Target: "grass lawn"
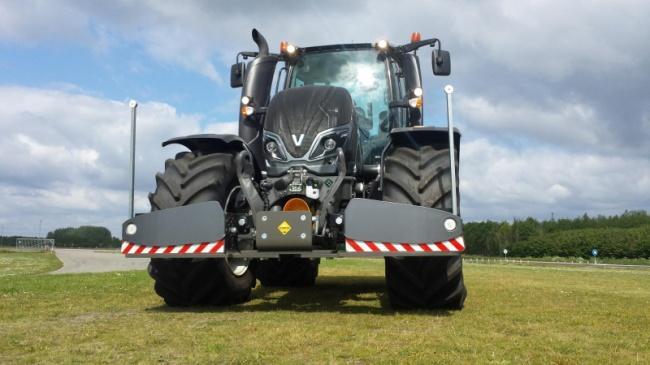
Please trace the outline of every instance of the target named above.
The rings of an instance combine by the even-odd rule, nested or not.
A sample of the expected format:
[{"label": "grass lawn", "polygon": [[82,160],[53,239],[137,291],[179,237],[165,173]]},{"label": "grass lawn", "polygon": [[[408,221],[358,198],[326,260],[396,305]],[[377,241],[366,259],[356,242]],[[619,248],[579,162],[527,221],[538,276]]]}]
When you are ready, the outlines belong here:
[{"label": "grass lawn", "polygon": [[24,252],[6,251],[0,250],[0,278],[8,276],[45,273],[59,269],[62,265],[54,253],[48,252]]},{"label": "grass lawn", "polygon": [[[528,261],[540,261],[547,262],[570,263],[594,263],[594,258],[590,258],[586,259],[581,257],[560,257],[556,256],[536,257],[514,257],[508,256],[506,260],[515,261],[519,260]],[[608,264],[631,265],[641,265],[650,266],[650,258],[618,258],[599,257],[595,260],[599,264]],[[494,257],[495,256],[490,257],[477,255],[465,255],[465,259],[492,260],[503,260],[504,256]]]},{"label": "grass lawn", "polygon": [[[0,363],[210,363],[219,362],[254,363],[457,363],[548,363],[571,364],[596,363],[650,363],[650,270],[610,270],[471,264],[465,265],[465,276],[469,294],[464,311],[394,312],[387,307],[384,289],[382,260],[322,260],[321,273],[316,287],[289,291],[255,288],[251,302],[241,306],[179,310],[167,308],[153,292],[152,283],[145,272],[54,275],[20,274],[0,277]],[[14,254],[0,253],[4,273],[5,258]]]}]

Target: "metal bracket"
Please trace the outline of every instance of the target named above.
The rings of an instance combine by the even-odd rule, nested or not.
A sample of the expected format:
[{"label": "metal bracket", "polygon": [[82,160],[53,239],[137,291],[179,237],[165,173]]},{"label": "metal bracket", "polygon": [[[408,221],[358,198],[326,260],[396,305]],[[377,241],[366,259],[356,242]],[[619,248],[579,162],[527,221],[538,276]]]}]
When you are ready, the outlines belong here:
[{"label": "metal bracket", "polygon": [[254,184],[253,176],[255,172],[250,153],[245,149],[237,154],[234,161],[235,163],[236,173],[240,187],[242,190],[251,210],[253,215],[259,211],[264,210],[264,202]]},{"label": "metal bracket", "polygon": [[334,195],[337,191],[346,175],[347,171],[344,152],[340,146],[337,150],[337,163],[338,175],[333,184],[322,200],[321,211],[319,216],[318,225],[318,231],[322,234],[324,234],[325,224],[325,219],[327,211],[327,208],[331,207],[332,199]]}]

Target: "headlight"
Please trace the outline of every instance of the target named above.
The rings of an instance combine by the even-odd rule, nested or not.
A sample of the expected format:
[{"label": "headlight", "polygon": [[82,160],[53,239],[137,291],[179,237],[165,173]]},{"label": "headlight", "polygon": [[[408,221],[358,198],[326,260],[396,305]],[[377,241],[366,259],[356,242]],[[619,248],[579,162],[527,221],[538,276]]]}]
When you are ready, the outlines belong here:
[{"label": "headlight", "polygon": [[266,143],[266,148],[267,152],[271,153],[275,153],[277,150],[277,143],[273,141],[270,141]]},{"label": "headlight", "polygon": [[284,150],[276,136],[270,134],[265,132],[264,137],[264,147],[267,156],[269,160],[286,161],[286,154]]},{"label": "headlight", "polygon": [[324,147],[326,151],[330,151],[335,149],[337,144],[335,140],[331,138],[327,138],[324,143]]},{"label": "headlight", "polygon": [[309,158],[311,160],[322,158],[327,155],[331,155],[336,148],[344,146],[350,133],[350,128],[346,126],[332,129],[321,133],[317,136],[310,151]]}]

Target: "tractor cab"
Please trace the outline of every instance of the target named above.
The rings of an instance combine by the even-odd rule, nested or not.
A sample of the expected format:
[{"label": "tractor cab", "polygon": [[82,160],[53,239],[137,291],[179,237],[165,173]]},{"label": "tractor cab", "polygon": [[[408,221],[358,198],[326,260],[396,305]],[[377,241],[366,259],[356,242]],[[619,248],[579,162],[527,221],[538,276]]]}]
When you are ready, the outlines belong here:
[{"label": "tractor cab", "polygon": [[370,44],[357,44],[322,47],[305,48],[302,54],[287,58],[287,75],[284,88],[294,88],[308,86],[333,86],[345,89],[351,97],[358,136],[361,143],[361,159],[364,164],[378,164],[381,152],[386,143],[388,134],[393,127],[406,127],[408,123],[406,110],[402,108],[390,108],[391,102],[402,100],[405,95],[404,79],[401,75],[400,68],[396,60]]},{"label": "tractor cab", "polygon": [[[300,100],[314,109],[292,123],[285,118],[284,122],[293,126],[278,126],[277,121],[269,121],[268,109],[273,109],[273,99],[292,89],[310,87],[335,87],[345,89],[351,97],[354,121],[353,134],[358,135],[358,167],[364,171],[377,171],[383,150],[387,145],[389,132],[396,128],[421,126],[423,97],[419,61],[417,50],[424,46],[439,46],[433,52],[433,68],[436,75],[449,75],[449,53],[440,49],[440,41],[436,39],[421,40],[418,32],[412,34],[410,43],[400,46],[394,46],[383,40],[373,43],[328,45],[302,48],[282,41],[279,54],[269,54],[266,41],[254,30],[253,37],[260,47],[260,52],[241,52],[231,70],[231,87],[243,86],[240,120],[240,136],[253,144],[253,149],[267,156],[266,161],[258,161],[259,166],[273,166],[282,152],[297,147],[305,149],[320,147],[308,143],[328,141],[333,150],[336,145],[330,140],[315,141],[313,137],[333,126],[326,116],[323,128],[310,128],[303,123],[309,123],[308,119],[320,113],[327,113],[322,107],[323,100]],[[308,157],[289,153],[285,161],[303,160],[305,166],[317,166]],[[247,64],[238,61],[240,56],[246,57],[255,56],[254,60]],[[271,97],[272,80],[275,79],[275,96]],[[273,78],[278,62],[284,64]]]}]

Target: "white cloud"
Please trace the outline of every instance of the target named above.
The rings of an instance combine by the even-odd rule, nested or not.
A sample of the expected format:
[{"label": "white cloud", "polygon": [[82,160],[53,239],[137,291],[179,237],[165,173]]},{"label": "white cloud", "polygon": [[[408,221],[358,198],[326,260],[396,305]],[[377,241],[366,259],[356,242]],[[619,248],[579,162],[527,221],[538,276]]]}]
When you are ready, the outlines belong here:
[{"label": "white cloud", "polygon": [[[130,113],[127,103],[59,90],[4,86],[0,88],[0,99],[4,101],[0,113],[0,154],[5,157],[0,160],[0,187],[4,201],[0,209],[0,224],[10,227],[17,233],[34,234],[35,222],[42,218],[50,229],[70,224],[96,222],[109,226],[115,232],[121,219],[125,217],[127,206],[129,138],[130,128]],[[140,104],[138,111],[136,188],[137,192],[136,208],[142,211],[148,210],[147,192],[153,190],[154,174],[163,168],[165,160],[184,148],[177,146],[162,148],[160,142],[172,137],[198,133],[236,133],[236,123],[203,122],[201,116],[180,114],[170,104],[149,102]]]},{"label": "white cloud", "polygon": [[[156,58],[196,71],[219,83],[225,73],[213,65],[215,59],[228,63],[233,62],[235,52],[245,48],[255,48],[249,37],[251,28],[256,27],[264,33],[274,49],[281,39],[306,45],[341,42],[368,42],[383,38],[406,42],[410,31],[420,31],[424,35],[441,37],[453,49],[461,49],[467,58],[459,60],[461,64],[481,64],[487,60],[515,71],[525,72],[544,78],[562,79],[576,72],[600,73],[640,66],[648,54],[646,37],[648,26],[646,21],[650,8],[646,2],[638,1],[598,2],[584,0],[569,2],[564,1],[524,2],[513,0],[438,2],[414,1],[404,5],[401,11],[396,11],[393,3],[331,1],[327,4],[297,1],[277,2],[255,2],[244,8],[229,1],[204,2],[200,1],[171,2],[151,1],[142,2],[116,1],[107,2],[47,1],[31,0],[28,5],[23,2],[5,2],[0,5],[0,40],[34,44],[42,41],[63,40],[83,43],[90,47],[104,49],[121,39],[138,43]],[[410,29],[403,31],[404,27],[387,27],[386,23],[408,25]]]},{"label": "white cloud", "polygon": [[498,64],[506,65],[515,71],[522,71],[541,78],[561,79],[573,73],[586,71],[596,73],[638,66],[642,60],[640,49],[647,49],[643,34],[648,28],[646,20],[649,11],[647,3],[639,1],[595,2],[586,0],[566,2],[561,1],[527,2],[512,0],[477,2],[463,2],[462,11],[452,12],[454,35],[466,45],[471,45],[482,57]]},{"label": "white cloud", "polygon": [[234,122],[229,122],[215,123],[207,125],[204,129],[204,133],[225,134],[231,134],[238,135],[239,121],[232,121]]},{"label": "white cloud", "polygon": [[514,217],[524,218],[530,216],[547,218],[552,211],[558,216],[574,216],[586,212],[594,214],[617,214],[626,209],[647,209],[650,204],[650,156],[640,156],[636,158],[628,158],[587,153],[570,153],[553,148],[528,148],[517,150],[492,143],[484,138],[464,143],[461,148],[461,202],[465,217],[472,219],[510,219]]},{"label": "white cloud", "polygon": [[62,2],[56,2],[32,0],[25,1],[8,1],[0,3],[0,40],[25,43],[32,45],[42,41],[55,41],[75,39],[79,41],[90,42],[93,37],[89,34],[88,17],[84,12],[72,4],[66,4]]},{"label": "white cloud", "polygon": [[609,133],[604,123],[598,119],[598,115],[591,106],[583,103],[558,100],[552,100],[533,105],[521,100],[511,100],[494,102],[482,96],[466,96],[461,94],[458,98],[458,111],[469,128],[477,128],[497,136],[520,137],[566,147],[581,147],[598,148],[607,147],[611,142],[606,137]]}]

